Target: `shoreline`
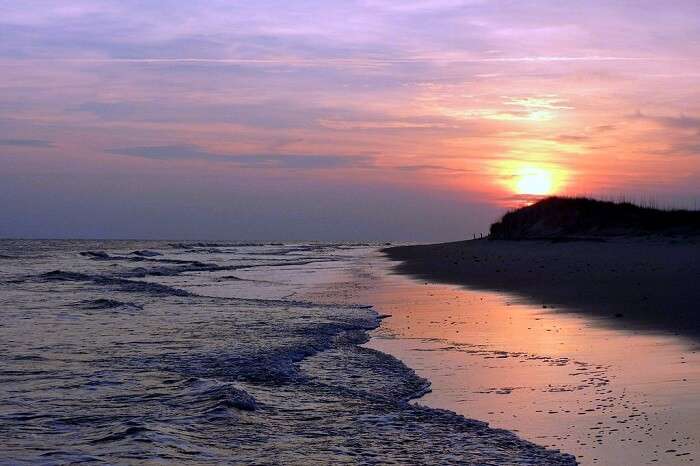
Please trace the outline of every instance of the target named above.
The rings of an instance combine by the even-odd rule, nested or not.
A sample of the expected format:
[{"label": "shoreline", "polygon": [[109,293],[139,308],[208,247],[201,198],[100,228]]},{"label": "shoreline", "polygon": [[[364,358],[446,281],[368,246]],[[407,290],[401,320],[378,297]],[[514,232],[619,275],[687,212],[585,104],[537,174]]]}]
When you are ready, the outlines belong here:
[{"label": "shoreline", "polygon": [[[420,376],[430,381],[431,391],[417,400],[418,404],[457,413],[464,417],[485,421],[492,427],[505,429],[528,441],[575,455],[580,464],[625,464],[618,448],[620,444],[635,445],[635,465],[661,460],[664,464],[686,464],[698,450],[698,430],[694,424],[697,407],[693,400],[700,380],[700,355],[694,350],[695,342],[658,332],[632,332],[604,325],[582,314],[534,304],[512,293],[498,292],[423,279],[396,271],[395,262],[387,261],[386,269],[380,266],[363,298],[381,312],[390,315],[373,334],[367,346],[396,357]],[[673,407],[666,406],[673,399]]]},{"label": "shoreline", "polygon": [[[386,322],[392,320],[393,315],[381,312],[373,298],[377,279],[383,280],[389,263],[380,252],[381,247],[373,247],[370,256],[364,256],[362,261],[344,270],[342,280],[326,282],[314,291],[305,293],[304,298],[317,303],[351,306],[368,307],[377,318],[378,326],[363,332],[364,338],[351,344],[358,352],[373,354],[384,370],[373,375],[374,382],[379,384],[404,385],[407,380],[420,381],[413,384],[413,390],[405,396],[386,395],[403,410],[405,418],[409,419],[412,413],[418,414],[425,422],[442,424],[447,430],[460,431],[464,438],[454,437],[452,441],[457,443],[450,448],[453,459],[445,464],[460,464],[476,462],[480,464],[561,464],[571,465],[580,464],[576,456],[569,451],[553,445],[544,445],[536,440],[523,437],[518,431],[501,426],[492,425],[481,417],[433,405],[422,400],[433,393],[433,381],[429,374],[419,374],[414,366],[392,351],[377,348],[376,341],[387,338],[379,336],[386,327]],[[429,441],[439,444],[445,432],[440,432]],[[379,268],[386,271],[375,274],[376,259],[380,259]],[[504,459],[501,452],[504,448],[511,450]],[[311,359],[325,359],[322,353]],[[376,368],[365,367],[374,373]],[[373,254],[375,258],[366,262]],[[431,462],[437,461],[434,456]],[[354,379],[355,384],[360,379]],[[325,352],[331,353],[332,349]]]},{"label": "shoreline", "polygon": [[700,244],[692,240],[681,241],[665,239],[634,238],[636,239],[582,240],[567,242],[539,240],[513,241],[484,239],[446,243],[385,248],[381,250],[388,258],[399,262],[395,267],[396,272],[435,282],[474,287],[487,290],[508,292],[545,308],[561,308],[597,319],[604,325],[631,331],[661,332],[700,341],[700,313],[696,311],[700,298],[700,287],[695,286],[700,277]]},{"label": "shoreline", "polygon": [[[361,346],[380,323],[378,311],[348,299],[362,278],[348,273],[355,259],[366,254],[367,247],[346,248],[342,243],[267,245],[216,244],[176,245],[164,243],[107,244],[96,250],[81,242],[63,245],[36,243],[31,251],[10,243],[0,252],[18,259],[4,260],[0,283],[5,305],[0,335],[8,342],[3,361],[10,376],[2,388],[8,392],[0,406],[8,435],[0,459],[32,463],[48,457],[70,463],[86,458],[113,463],[135,458],[157,461],[165,457],[176,462],[224,461],[231,458],[243,463],[326,464],[378,463],[453,464],[463,463],[576,465],[575,457],[520,439],[518,435],[451,412],[415,405],[409,401],[425,392],[430,383],[394,356]],[[70,425],[68,441],[55,435],[56,426]],[[26,338],[27,318],[31,318],[32,338]],[[48,404],[43,402],[47,389],[54,395]],[[340,275],[351,277],[349,281],[335,282]],[[76,422],[71,413],[77,411],[82,415]]]}]

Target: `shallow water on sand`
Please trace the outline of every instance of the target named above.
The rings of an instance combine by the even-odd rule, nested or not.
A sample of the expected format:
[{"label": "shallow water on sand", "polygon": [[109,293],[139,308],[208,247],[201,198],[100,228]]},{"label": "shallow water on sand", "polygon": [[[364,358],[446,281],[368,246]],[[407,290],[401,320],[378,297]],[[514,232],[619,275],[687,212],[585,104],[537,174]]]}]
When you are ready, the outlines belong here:
[{"label": "shallow water on sand", "polygon": [[448,409],[467,416],[487,421],[493,426],[513,430],[526,439],[575,454],[582,464],[626,465],[637,464],[688,464],[700,459],[700,356],[696,343],[670,336],[645,334],[622,330],[618,320],[612,330],[603,320],[594,320],[527,302],[506,294],[435,284],[395,274],[378,256],[367,269],[373,270],[373,277],[362,291],[363,299],[373,304],[380,313],[391,315],[374,334],[367,346],[394,355],[432,382],[432,391],[416,402],[429,406]]}]

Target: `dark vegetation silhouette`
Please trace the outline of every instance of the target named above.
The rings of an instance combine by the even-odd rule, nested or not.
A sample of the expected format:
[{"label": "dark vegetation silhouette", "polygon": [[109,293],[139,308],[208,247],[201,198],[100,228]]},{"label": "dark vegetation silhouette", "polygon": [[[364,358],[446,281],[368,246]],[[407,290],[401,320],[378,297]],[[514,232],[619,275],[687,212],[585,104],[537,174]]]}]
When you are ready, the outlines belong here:
[{"label": "dark vegetation silhouette", "polygon": [[491,225],[489,238],[514,240],[529,239],[550,239],[660,235],[665,236],[691,236],[700,235],[700,211],[677,209],[661,209],[656,207],[625,202],[604,201],[582,197],[548,197],[528,206],[508,212],[497,222]]}]

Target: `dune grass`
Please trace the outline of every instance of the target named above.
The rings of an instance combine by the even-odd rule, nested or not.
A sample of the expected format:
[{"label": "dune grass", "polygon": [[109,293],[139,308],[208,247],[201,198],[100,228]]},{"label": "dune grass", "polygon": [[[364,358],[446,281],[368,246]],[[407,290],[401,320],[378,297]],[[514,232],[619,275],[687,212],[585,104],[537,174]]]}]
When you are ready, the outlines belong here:
[{"label": "dune grass", "polygon": [[489,239],[524,239],[627,236],[645,236],[650,235],[679,236],[700,235],[700,211],[657,207],[654,202],[634,203],[625,200],[619,201],[609,201],[583,197],[569,197],[556,196],[545,198],[531,205],[508,212],[497,222],[491,225]]}]

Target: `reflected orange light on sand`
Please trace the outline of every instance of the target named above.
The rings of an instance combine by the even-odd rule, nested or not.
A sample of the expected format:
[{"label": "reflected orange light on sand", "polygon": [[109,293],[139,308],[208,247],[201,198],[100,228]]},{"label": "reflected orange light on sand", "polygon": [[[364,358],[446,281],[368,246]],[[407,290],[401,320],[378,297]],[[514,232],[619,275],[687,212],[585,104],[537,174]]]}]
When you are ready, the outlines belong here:
[{"label": "reflected orange light on sand", "polygon": [[[577,454],[583,458],[594,458],[602,452],[613,460],[605,464],[644,464],[643,451],[637,460],[627,461],[632,453],[619,451],[619,442],[624,441],[642,445],[648,435],[648,425],[640,424],[638,430],[620,428],[617,419],[633,419],[640,414],[628,396],[662,407],[663,416],[674,416],[675,422],[657,422],[662,428],[654,436],[670,443],[677,435],[678,424],[697,432],[697,423],[691,412],[697,386],[686,382],[700,370],[700,360],[685,343],[663,335],[613,330],[597,322],[585,320],[564,308],[547,309],[511,295],[450,285],[433,284],[389,273],[372,277],[373,284],[362,291],[364,301],[374,303],[377,311],[391,316],[382,323],[381,335],[366,346],[392,354],[431,380],[433,390],[420,399],[420,403],[485,420],[496,426],[506,426],[533,440],[557,442],[557,447]],[[616,422],[609,443],[583,442],[581,438],[592,438],[608,416]],[[669,400],[680,400],[673,410],[669,408]],[[602,391],[608,401],[600,404]]]}]

